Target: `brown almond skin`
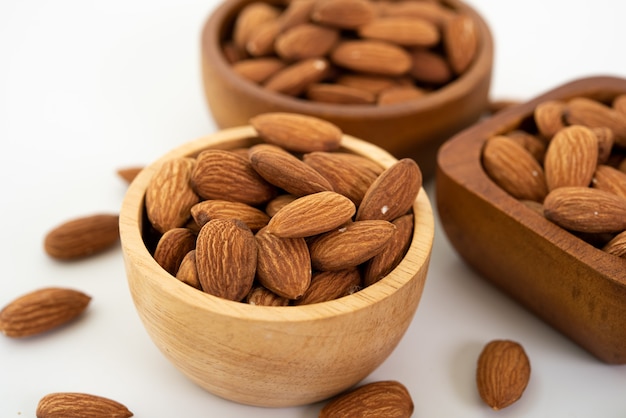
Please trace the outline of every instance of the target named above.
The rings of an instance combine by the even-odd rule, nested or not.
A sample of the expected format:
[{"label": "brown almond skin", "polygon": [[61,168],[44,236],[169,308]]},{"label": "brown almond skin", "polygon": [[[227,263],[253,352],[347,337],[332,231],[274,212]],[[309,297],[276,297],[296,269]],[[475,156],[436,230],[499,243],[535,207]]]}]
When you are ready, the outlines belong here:
[{"label": "brown almond skin", "polygon": [[345,270],[318,272],[314,274],[311,280],[311,284],[300,299],[294,301],[294,305],[304,305],[329,301],[351,294],[357,291],[361,288],[361,277],[359,271],[355,268]]},{"label": "brown almond skin", "polygon": [[309,246],[311,262],[314,269],[322,271],[334,271],[352,268],[368,260],[381,251],[392,237],[397,227],[390,222],[382,220],[365,220],[354,222],[316,237]]},{"label": "brown almond skin", "polygon": [[4,307],[0,313],[0,331],[8,337],[19,338],[31,336],[43,333],[65,324],[77,318],[87,307],[92,298],[77,290],[61,288],[44,288],[33,291],[17,298]]},{"label": "brown almond skin", "polygon": [[191,214],[198,226],[202,226],[211,219],[238,219],[242,221],[254,232],[266,226],[270,218],[266,213],[256,208],[245,203],[228,201],[217,199],[201,201],[191,208]]},{"label": "brown almond skin", "polygon": [[565,113],[565,119],[570,125],[579,124],[592,128],[597,127],[608,127],[613,131],[615,143],[621,147],[626,147],[626,115],[610,107],[592,99],[584,97],[578,97],[568,101]]},{"label": "brown almond skin", "polygon": [[330,57],[332,62],[341,67],[358,72],[362,72],[370,74],[390,76],[399,76],[405,74],[410,70],[412,63],[411,56],[406,50],[399,46],[387,42],[375,40],[343,40],[332,51]]},{"label": "brown almond skin", "polygon": [[296,96],[301,94],[312,84],[319,82],[326,77],[330,68],[329,62],[323,58],[309,58],[291,64],[276,72],[263,83],[263,87],[267,90],[287,95]]},{"label": "brown almond skin", "polygon": [[311,281],[311,260],[305,238],[281,238],[267,232],[266,229],[262,229],[255,236],[258,251],[256,277],[259,283],[277,295],[290,299],[299,299],[309,286]]},{"label": "brown almond skin", "polygon": [[333,190],[351,199],[358,207],[369,187],[384,170],[384,168],[375,162],[362,156],[348,153],[336,152],[314,152],[303,155],[303,162],[312,167],[329,181]]},{"label": "brown almond skin", "polygon": [[385,17],[383,18],[378,18],[358,28],[358,33],[362,38],[373,39],[390,42],[399,45],[409,47],[431,47],[440,42],[440,33],[437,27],[429,21],[423,19],[407,17]]},{"label": "brown almond skin", "polygon": [[344,29],[354,29],[368,23],[374,19],[375,15],[375,9],[371,2],[364,0],[335,0],[331,1],[323,1],[317,2],[311,12],[311,19],[318,23]]},{"label": "brown almond skin", "polygon": [[356,220],[366,220],[377,219],[390,221],[408,212],[412,206],[422,186],[422,174],[417,164],[413,159],[405,158],[398,161],[384,171],[372,184],[366,193],[357,212]]},{"label": "brown almond skin", "polygon": [[254,170],[258,173],[268,182],[278,187],[295,196],[302,196],[323,191],[332,191],[333,189],[329,181],[317,171],[292,154],[275,145],[269,144],[259,144],[249,148],[249,156],[250,162]]},{"label": "brown almond skin", "polygon": [[610,240],[602,249],[606,252],[610,254],[614,255],[618,257],[626,258],[626,230],[625,232],[620,233]]},{"label": "brown almond skin", "polygon": [[411,396],[406,387],[397,381],[379,381],[366,384],[340,395],[326,404],[321,411],[319,415],[320,418],[342,418],[365,417],[408,418],[413,414],[414,406]]},{"label": "brown almond skin", "polygon": [[168,230],[160,239],[155,250],[153,257],[161,267],[173,276],[176,276],[180,265],[187,253],[195,248],[196,240],[196,234],[190,229],[181,227]]},{"label": "brown almond skin", "polygon": [[257,264],[257,249],[254,236],[249,228],[242,222],[238,220],[229,220],[215,219],[206,223],[201,229],[197,239],[196,250],[196,260],[198,275],[203,291],[222,298],[235,301],[241,301],[252,288]]},{"label": "brown almond skin", "polygon": [[465,72],[473,61],[478,47],[478,35],[475,23],[472,18],[466,15],[459,14],[447,20],[444,25],[443,32],[443,41],[450,65],[455,74],[459,75]]},{"label": "brown almond skin", "polygon": [[193,287],[197,289],[202,290],[202,288],[198,276],[196,261],[196,253],[195,248],[186,254],[182,260],[179,267],[175,277],[182,282]]},{"label": "brown almond skin", "polygon": [[589,128],[579,125],[573,125],[562,129],[554,135],[547,148],[544,160],[544,169],[546,181],[549,190],[553,190],[559,187],[570,186],[589,186],[596,168],[598,159],[598,141],[596,135]]},{"label": "brown almond skin", "polygon": [[276,40],[275,47],[277,54],[284,59],[288,61],[295,61],[310,58],[325,56],[339,40],[339,31],[335,29],[311,23],[303,23],[288,30],[279,35]]},{"label": "brown almond skin", "polygon": [[546,218],[565,229],[587,233],[609,233],[620,232],[626,229],[626,198],[614,194],[606,191],[588,187],[561,187],[550,192],[544,201],[544,214]]},{"label": "brown almond skin", "polygon": [[626,173],[608,165],[598,165],[594,174],[592,183],[592,187],[598,189],[607,191],[626,199]]},{"label": "brown almond skin", "polygon": [[566,103],[559,100],[548,100],[537,105],[534,111],[534,119],[540,134],[547,139],[551,139],[557,132],[565,127],[564,118]]},{"label": "brown almond skin", "polygon": [[413,236],[414,226],[414,219],[413,214],[407,214],[397,218],[392,222],[396,229],[391,238],[381,251],[368,261],[363,271],[363,281],[365,287],[372,285],[387,275],[401,262],[409,247]]},{"label": "brown almond skin", "polygon": [[264,82],[279,71],[283,69],[286,65],[282,60],[271,57],[263,57],[261,58],[253,58],[239,61],[233,65],[233,71],[243,77],[257,84]]},{"label": "brown almond skin", "polygon": [[47,233],[44,240],[44,249],[47,254],[52,257],[61,260],[73,260],[83,258],[103,251],[109,248],[119,241],[119,216],[116,214],[95,214],[74,219],[66,222],[56,227]]},{"label": "brown almond skin", "polygon": [[255,286],[248,294],[245,299],[246,303],[253,305],[262,306],[287,306],[291,303],[289,299],[278,295],[267,289],[262,286]]},{"label": "brown almond skin", "polygon": [[125,418],[132,417],[133,413],[126,407],[120,403],[110,399],[99,396],[83,393],[76,393],[67,392],[63,393],[52,393],[44,396],[39,402],[37,406],[36,413],[36,418]]},{"label": "brown almond skin", "polygon": [[530,379],[530,363],[522,346],[517,342],[506,340],[495,340],[488,343],[483,349],[478,358],[476,377],[476,382],[479,393],[485,403],[495,410],[500,410],[511,405],[521,397]]},{"label": "brown almond skin", "polygon": [[234,152],[223,150],[212,149],[203,151],[198,155],[196,167],[191,177],[191,184],[198,195],[205,199],[219,199],[240,202],[255,206],[271,200],[277,193],[275,188],[261,177],[252,167],[248,159]]},{"label": "brown almond skin", "polygon": [[486,172],[495,183],[512,196],[521,200],[529,200],[541,202],[548,192],[543,169],[530,152],[517,142],[510,138],[498,135],[490,138],[486,142],[482,152],[482,163]]},{"label": "brown almond skin", "polygon": [[340,128],[331,123],[315,117],[290,113],[273,112],[258,115],[250,119],[250,123],[265,142],[279,146],[289,151],[303,153],[317,151],[333,151],[339,148],[342,132]]},{"label": "brown almond skin", "polygon": [[344,195],[329,191],[325,191],[304,196],[297,199],[281,208],[270,220],[267,227],[268,232],[280,237],[289,238],[308,237],[329,231],[351,220],[356,210],[354,203]]}]

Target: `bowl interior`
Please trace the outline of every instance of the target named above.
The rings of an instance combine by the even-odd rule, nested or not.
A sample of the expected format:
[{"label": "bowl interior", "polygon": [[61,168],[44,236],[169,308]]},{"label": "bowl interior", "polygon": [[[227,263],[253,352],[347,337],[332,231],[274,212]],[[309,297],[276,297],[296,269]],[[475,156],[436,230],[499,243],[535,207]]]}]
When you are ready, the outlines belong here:
[{"label": "bowl interior", "polygon": [[[120,216],[120,230],[130,290],[138,312],[151,338],[170,361],[191,379],[212,393],[242,403],[267,406],[283,406],[309,403],[331,396],[361,380],[383,361],[397,344],[411,321],[420,298],[426,276],[434,232],[432,211],[428,198],[422,188],[414,205],[415,230],[410,247],[404,259],[389,275],[373,285],[351,295],[332,301],[304,306],[264,307],[225,300],[202,292],[182,283],[163,270],[151,256],[142,238],[145,190],[158,166],[168,159],[183,156],[191,156],[208,147],[228,149],[249,145],[256,133],[249,126],[224,130],[181,146],[144,169],[129,187]],[[395,158],[373,145],[345,135],[342,141],[344,149],[375,159],[385,167],[394,163]]]}]

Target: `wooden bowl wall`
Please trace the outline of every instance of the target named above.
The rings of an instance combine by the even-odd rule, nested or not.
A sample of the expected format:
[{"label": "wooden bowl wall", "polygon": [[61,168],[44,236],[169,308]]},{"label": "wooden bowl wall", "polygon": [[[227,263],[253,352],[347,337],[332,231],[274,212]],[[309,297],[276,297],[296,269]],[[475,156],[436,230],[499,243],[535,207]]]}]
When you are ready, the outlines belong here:
[{"label": "wooden bowl wall", "polygon": [[[434,234],[434,219],[428,198],[422,188],[414,204],[415,230],[411,245],[403,261],[387,276],[380,281],[358,292],[334,301],[303,306],[271,307],[256,306],[222,299],[202,292],[175,279],[158,265],[147,250],[142,238],[145,191],[158,166],[168,159],[194,155],[204,148],[230,149],[250,145],[250,138],[256,135],[250,126],[225,130],[186,144],[172,151],[142,171],[129,187],[120,215],[121,239],[130,290],[139,315],[150,337],[168,359],[189,378],[208,391],[224,398],[245,404],[274,407],[306,404],[328,398],[352,386],[368,375],[389,356],[409,326],[418,305],[426,278]],[[346,136],[341,141],[345,149],[373,159],[388,167],[396,161],[391,155],[371,144]]]},{"label": "wooden bowl wall", "polygon": [[493,40],[487,24],[475,10],[459,0],[445,0],[444,4],[473,17],[479,30],[479,48],[474,61],[464,75],[446,86],[417,100],[386,106],[354,106],[317,103],[267,91],[234,73],[222,53],[221,41],[225,39],[239,10],[254,0],[226,0],[208,19],[203,29],[201,43],[201,57],[204,91],[212,116],[218,127],[225,128],[248,124],[251,117],[260,113],[283,111],[310,115],[325,119],[339,126],[346,133],[373,143],[388,151],[397,158],[409,157],[417,161],[425,178],[432,177],[436,164],[436,153],[439,146],[453,135],[478,120],[487,107],[493,62]]},{"label": "wooden bowl wall", "polygon": [[481,166],[481,152],[486,139],[493,135],[506,132],[528,122],[537,104],[550,99],[567,99],[579,96],[608,100],[626,91],[626,80],[612,77],[592,77],[568,83],[528,102],[500,112],[493,117],[462,132],[443,145],[439,151],[436,184],[437,206],[443,228],[451,243],[462,258],[482,276],[552,326],[604,362],[619,364],[626,363],[626,260],[603,252],[550,222],[505,192],[488,177]]}]

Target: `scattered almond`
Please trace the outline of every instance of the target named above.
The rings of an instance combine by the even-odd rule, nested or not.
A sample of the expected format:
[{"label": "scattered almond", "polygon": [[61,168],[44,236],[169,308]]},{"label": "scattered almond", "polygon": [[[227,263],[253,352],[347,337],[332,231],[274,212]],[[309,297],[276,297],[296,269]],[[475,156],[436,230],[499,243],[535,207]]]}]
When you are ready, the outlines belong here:
[{"label": "scattered almond", "polygon": [[26,294],[15,299],[3,308],[0,312],[0,332],[9,337],[18,338],[31,336],[52,330],[75,319],[86,309],[92,298],[77,290],[62,288],[43,288]]},{"label": "scattered almond", "polygon": [[73,260],[86,257],[103,251],[109,248],[119,241],[119,216],[116,214],[95,214],[70,220],[59,225],[47,233],[44,240],[44,250],[51,257],[62,260]]},{"label": "scattered almond", "polygon": [[379,381],[366,384],[342,394],[329,402],[324,406],[319,415],[320,418],[342,418],[365,417],[407,418],[413,415],[414,405],[411,396],[406,387],[397,381]]},{"label": "scattered almond", "polygon": [[44,396],[39,402],[37,406],[36,413],[36,418],[125,418],[132,417],[133,413],[125,406],[111,399],[99,396],[83,393],[78,393],[64,392],[62,393],[52,393]]},{"label": "scattered almond", "polygon": [[479,394],[485,403],[495,410],[500,410],[509,406],[520,399],[528,384],[531,369],[529,360],[522,346],[517,342],[506,340],[495,340],[486,344],[479,356],[476,374],[476,382]]}]

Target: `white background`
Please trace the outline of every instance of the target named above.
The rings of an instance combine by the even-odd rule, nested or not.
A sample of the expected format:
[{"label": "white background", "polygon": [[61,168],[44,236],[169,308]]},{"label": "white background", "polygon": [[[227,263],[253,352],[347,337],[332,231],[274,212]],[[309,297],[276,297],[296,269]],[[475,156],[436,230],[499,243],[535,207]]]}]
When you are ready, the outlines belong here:
[{"label": "white background", "polygon": [[[26,292],[45,286],[73,287],[94,297],[85,315],[78,321],[55,332],[24,340],[0,339],[0,417],[33,416],[40,397],[54,391],[82,391],[110,397],[127,405],[139,417],[316,417],[321,404],[296,408],[270,409],[243,406],[217,398],[191,383],[168,363],[144,332],[128,294],[120,246],[99,256],[76,263],[59,263],[45,256],[41,246],[47,230],[71,218],[99,212],[118,212],[127,186],[114,174],[119,167],[147,164],[171,148],[216,130],[203,99],[199,67],[199,36],[203,22],[218,0],[118,0],[98,1],[70,0],[1,0],[0,5],[0,221],[0,307]],[[395,353],[366,380],[397,379],[407,386],[415,402],[415,417],[488,417],[497,415],[480,402],[474,383],[475,361],[483,345],[493,338],[510,338],[524,344],[532,364],[532,377],[521,401],[496,414],[500,417],[594,417],[617,418],[626,416],[626,366],[606,366],[480,280],[461,262],[438,227],[427,284],[415,320]],[[520,2],[470,0],[491,26],[497,44],[491,96],[497,99],[527,99],[574,78],[599,74],[626,76],[626,56],[624,52],[626,3],[613,0],[527,0]],[[434,203],[432,183],[426,188]]]}]

